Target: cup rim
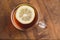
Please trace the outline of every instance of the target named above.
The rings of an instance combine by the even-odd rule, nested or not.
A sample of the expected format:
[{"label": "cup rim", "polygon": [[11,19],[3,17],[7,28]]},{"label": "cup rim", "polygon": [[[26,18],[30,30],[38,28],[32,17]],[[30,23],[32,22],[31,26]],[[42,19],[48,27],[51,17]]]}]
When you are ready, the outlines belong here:
[{"label": "cup rim", "polygon": [[[21,4],[28,4],[29,6],[30,4],[27,3],[22,3],[20,4],[12,10],[12,12],[11,12],[11,20],[14,27],[17,29],[19,29],[19,30],[26,30],[20,27],[18,25],[16,25],[16,22],[14,22],[14,18],[13,17],[14,12],[17,9],[17,7],[21,6]],[[32,25],[33,26],[38,23],[39,20],[39,17],[34,25]],[[39,16],[39,13],[37,12],[37,14],[38,16],[37,17]],[[32,6],[32,5],[31,6]],[[34,7],[33,7],[34,8]],[[37,10],[36,11],[37,11]],[[17,26],[17,27],[16,27]]]}]

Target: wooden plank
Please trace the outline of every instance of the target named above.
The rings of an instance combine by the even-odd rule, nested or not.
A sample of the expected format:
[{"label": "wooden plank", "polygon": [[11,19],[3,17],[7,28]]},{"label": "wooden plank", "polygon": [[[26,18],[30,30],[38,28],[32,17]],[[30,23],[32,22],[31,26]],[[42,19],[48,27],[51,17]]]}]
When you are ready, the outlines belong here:
[{"label": "wooden plank", "polygon": [[59,29],[60,31],[60,1],[58,0],[49,0],[51,1],[45,0],[44,3],[45,4],[47,9],[49,13],[49,15],[52,21],[53,25],[53,29],[55,32],[55,36],[56,34],[57,39],[60,39],[60,35],[58,34],[60,34]]}]

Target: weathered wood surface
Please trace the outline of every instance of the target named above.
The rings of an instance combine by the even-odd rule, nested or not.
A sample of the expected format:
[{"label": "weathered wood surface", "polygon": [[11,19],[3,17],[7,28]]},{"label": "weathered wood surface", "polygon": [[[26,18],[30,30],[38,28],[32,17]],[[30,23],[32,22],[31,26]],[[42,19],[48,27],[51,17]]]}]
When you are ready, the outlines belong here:
[{"label": "weathered wood surface", "polygon": [[[32,39],[40,39],[38,40],[43,39],[46,40],[44,39],[50,40],[54,40],[52,39],[56,40],[60,39],[60,0],[0,0],[0,39],[29,39],[27,40]],[[47,26],[47,28],[46,29],[42,29],[37,26],[34,27],[30,29],[23,32],[23,31],[18,30],[12,25],[10,17],[11,13],[11,12],[17,5],[21,3],[26,3],[24,2],[29,3],[34,6],[41,15],[46,22]]]}]

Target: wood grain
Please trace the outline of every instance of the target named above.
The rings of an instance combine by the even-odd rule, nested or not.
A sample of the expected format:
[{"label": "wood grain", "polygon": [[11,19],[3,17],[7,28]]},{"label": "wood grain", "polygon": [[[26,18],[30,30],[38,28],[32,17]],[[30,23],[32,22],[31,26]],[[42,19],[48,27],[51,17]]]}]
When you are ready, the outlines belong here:
[{"label": "wood grain", "polygon": [[[30,40],[28,39],[37,40],[46,40],[44,39],[49,40],[54,40],[52,39],[56,40],[60,39],[60,34],[59,36],[60,32],[60,17],[59,19],[60,13],[60,0],[0,0],[0,39],[25,39]],[[39,16],[40,18],[39,19],[46,21],[47,27],[46,29],[42,29],[36,25],[34,27],[30,28],[29,29],[25,31],[21,31],[16,29],[11,22],[10,16],[12,11],[16,6],[20,4],[21,3],[29,3],[36,8],[37,12],[41,15]]]}]

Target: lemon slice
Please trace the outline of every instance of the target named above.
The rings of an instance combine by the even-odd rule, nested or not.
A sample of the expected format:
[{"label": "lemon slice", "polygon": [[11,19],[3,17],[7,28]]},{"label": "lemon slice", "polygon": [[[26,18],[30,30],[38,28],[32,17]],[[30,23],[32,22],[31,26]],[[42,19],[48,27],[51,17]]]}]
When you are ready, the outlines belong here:
[{"label": "lemon slice", "polygon": [[20,23],[24,24],[28,24],[32,22],[34,20],[35,16],[35,12],[33,7],[27,5],[23,5],[19,7],[16,11],[16,18]]}]

